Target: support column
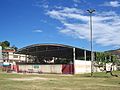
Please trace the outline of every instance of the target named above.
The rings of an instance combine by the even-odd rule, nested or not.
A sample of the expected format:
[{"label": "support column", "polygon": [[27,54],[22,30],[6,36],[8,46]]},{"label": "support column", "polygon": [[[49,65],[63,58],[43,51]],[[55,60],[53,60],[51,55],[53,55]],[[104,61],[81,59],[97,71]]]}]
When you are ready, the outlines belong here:
[{"label": "support column", "polygon": [[74,75],[75,73],[75,48],[73,48],[73,63]]},{"label": "support column", "polygon": [[84,50],[84,59],[86,62],[86,50]]}]

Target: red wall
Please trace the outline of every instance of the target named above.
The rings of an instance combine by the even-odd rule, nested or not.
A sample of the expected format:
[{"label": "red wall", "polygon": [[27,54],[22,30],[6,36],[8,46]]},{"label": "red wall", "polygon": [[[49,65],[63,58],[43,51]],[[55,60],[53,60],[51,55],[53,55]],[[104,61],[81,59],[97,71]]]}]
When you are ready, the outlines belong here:
[{"label": "red wall", "polygon": [[74,65],[72,64],[63,64],[62,67],[62,74],[74,74]]}]

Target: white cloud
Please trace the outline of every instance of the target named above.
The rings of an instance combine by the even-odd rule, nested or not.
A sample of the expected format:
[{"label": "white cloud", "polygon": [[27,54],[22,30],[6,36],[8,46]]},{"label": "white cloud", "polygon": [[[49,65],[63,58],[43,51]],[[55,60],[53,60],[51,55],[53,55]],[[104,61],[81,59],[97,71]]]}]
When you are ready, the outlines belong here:
[{"label": "white cloud", "polygon": [[78,7],[80,3],[83,3],[80,1],[84,1],[82,0],[73,0],[74,4],[73,3],[74,7]]},{"label": "white cloud", "polygon": [[[61,10],[62,9],[58,10],[52,10],[47,12],[47,16],[48,15],[53,18],[58,20],[59,21],[63,24],[63,27],[61,29],[59,28],[60,29],[60,33],[64,33],[63,34],[71,36],[75,38],[90,40],[90,36],[89,21],[89,16],[86,11],[85,14],[83,11],[75,8],[64,8]],[[93,39],[95,43],[100,44],[104,46],[107,46],[112,45],[116,46],[120,45],[120,16],[116,13],[112,11],[108,11],[110,12],[94,12],[97,14],[93,15]],[[77,20],[77,22],[72,23],[68,21],[70,20]]]},{"label": "white cloud", "polygon": [[120,2],[117,1],[117,0],[115,1],[106,2],[102,5],[105,6],[117,7],[120,7]]},{"label": "white cloud", "polygon": [[49,8],[48,1],[46,0],[35,0],[33,4],[33,6],[40,7],[41,8],[48,9]]},{"label": "white cloud", "polygon": [[50,7],[47,5],[43,5],[43,8],[47,8],[46,9]]},{"label": "white cloud", "polygon": [[37,29],[32,32],[40,33],[43,31],[41,30]]},{"label": "white cloud", "polygon": [[72,0],[76,3],[80,3],[81,0]]},{"label": "white cloud", "polygon": [[[65,8],[67,7],[63,8],[63,9],[58,11],[56,10],[52,10],[47,12],[47,13],[50,17],[58,19],[63,21],[67,19],[68,15],[70,19],[71,18],[76,19],[74,18],[79,19],[80,18],[84,20],[85,19],[86,19],[85,17],[87,16],[82,16],[78,15],[83,13],[83,11],[75,8],[67,8],[69,7]],[[87,20],[88,20],[89,19],[87,19]]]}]

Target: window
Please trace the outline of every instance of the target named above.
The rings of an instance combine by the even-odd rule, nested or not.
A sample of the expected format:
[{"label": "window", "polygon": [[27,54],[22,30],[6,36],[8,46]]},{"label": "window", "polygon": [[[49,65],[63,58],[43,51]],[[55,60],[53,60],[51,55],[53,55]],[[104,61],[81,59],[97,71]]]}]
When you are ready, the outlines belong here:
[{"label": "window", "polygon": [[18,58],[18,55],[14,55],[14,58]]}]

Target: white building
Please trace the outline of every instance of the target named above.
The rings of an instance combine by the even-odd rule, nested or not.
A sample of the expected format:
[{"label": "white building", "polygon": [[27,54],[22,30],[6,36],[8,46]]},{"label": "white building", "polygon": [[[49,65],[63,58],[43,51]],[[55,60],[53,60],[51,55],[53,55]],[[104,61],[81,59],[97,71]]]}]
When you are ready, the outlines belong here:
[{"label": "white building", "polygon": [[27,60],[27,56],[22,54],[14,54],[13,52],[9,52],[8,55],[8,60],[18,62],[23,62]]},{"label": "white building", "polygon": [[17,62],[23,62],[28,61],[27,55],[21,54],[16,54],[13,52],[5,52],[7,53],[3,53],[3,58],[1,59],[3,63],[4,62],[14,62],[12,61]]}]

